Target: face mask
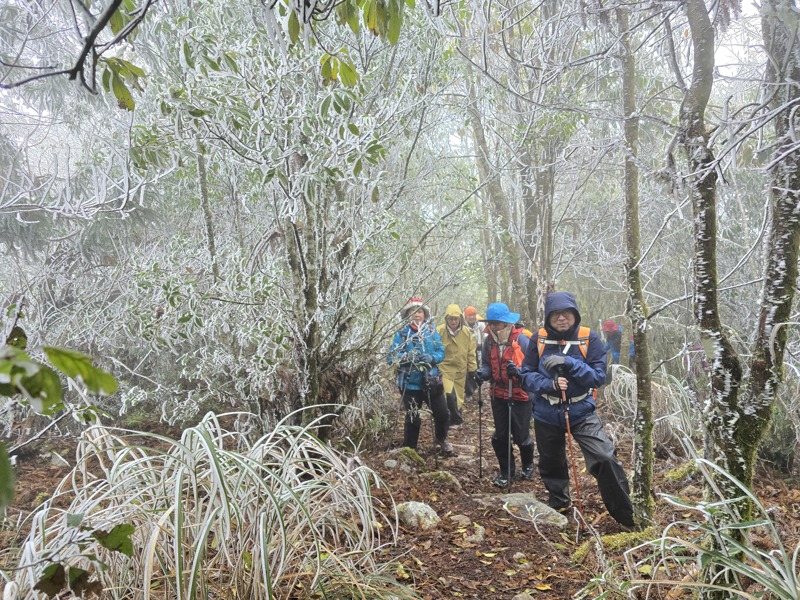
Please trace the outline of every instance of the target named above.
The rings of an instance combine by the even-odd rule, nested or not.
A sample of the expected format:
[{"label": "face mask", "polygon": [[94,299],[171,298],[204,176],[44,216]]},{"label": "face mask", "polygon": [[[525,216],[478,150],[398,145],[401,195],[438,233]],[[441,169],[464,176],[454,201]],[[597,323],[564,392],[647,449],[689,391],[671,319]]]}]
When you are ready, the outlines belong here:
[{"label": "face mask", "polygon": [[512,325],[507,325],[507,326],[497,331],[492,331],[492,334],[498,344],[503,345],[507,344],[512,330]]}]

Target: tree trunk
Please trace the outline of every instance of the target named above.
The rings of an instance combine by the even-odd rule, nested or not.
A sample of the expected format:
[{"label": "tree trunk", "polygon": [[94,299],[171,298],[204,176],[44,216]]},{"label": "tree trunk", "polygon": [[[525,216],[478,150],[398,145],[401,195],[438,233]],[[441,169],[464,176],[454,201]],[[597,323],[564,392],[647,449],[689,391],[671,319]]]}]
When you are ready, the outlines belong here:
[{"label": "tree trunk", "polygon": [[635,444],[632,500],[636,522],[641,526],[651,522],[654,506],[652,488],[654,455],[653,450],[653,420],[649,350],[646,328],[649,311],[644,298],[640,272],[640,245],[638,168],[635,162],[638,154],[639,122],[636,112],[636,86],[635,59],[630,46],[629,13],[627,9],[621,8],[616,11],[622,49],[622,91],[625,144],[624,175],[625,215],[625,230],[627,251],[628,315],[632,323],[634,344],[636,349],[637,409],[634,427]]},{"label": "tree trunk", "polygon": [[523,314],[523,320],[532,330],[538,323],[537,297],[538,299],[537,286],[538,271],[536,259],[540,252],[540,242],[541,236],[539,235],[540,209],[536,194],[536,177],[531,150],[524,150],[520,159],[523,164],[521,179],[523,190],[522,198],[524,214],[523,251],[522,255],[525,259],[524,281],[526,290],[525,297],[525,303],[518,308]]},{"label": "tree trunk", "polygon": [[770,172],[770,200],[772,207],[772,219],[766,254],[765,274],[758,327],[749,365],[749,376],[742,400],[733,440],[740,449],[743,460],[737,476],[748,486],[752,486],[756,453],[768,425],[778,386],[783,377],[783,359],[787,338],[786,324],[790,317],[798,271],[798,244],[800,240],[800,154],[796,142],[796,132],[800,126],[796,108],[800,95],[800,18],[791,0],[763,0],[761,12],[763,38],[768,57],[766,79],[770,93],[775,92],[770,105],[776,114],[775,123],[776,144]]},{"label": "tree trunk", "polygon": [[[691,84],[686,93],[680,109],[680,140],[686,155],[688,164],[687,186],[692,203],[694,218],[694,295],[693,302],[696,322],[704,339],[709,340],[713,348],[711,380],[711,398],[705,409],[706,425],[712,445],[710,456],[738,478],[743,477],[743,457],[735,435],[739,418],[738,395],[742,374],[740,361],[720,322],[717,294],[716,247],[716,167],[713,154],[709,147],[704,115],[713,84],[714,54],[714,32],[704,0],[687,0],[686,7],[693,47],[694,61]],[[734,497],[735,491],[727,481],[719,481],[720,485]]]},{"label": "tree trunk", "polygon": [[496,301],[498,296],[498,271],[495,260],[493,262],[494,252],[494,246],[488,225],[489,221],[489,212],[485,200],[482,196],[479,198],[481,218],[481,225],[480,232],[482,244],[481,243],[482,261],[486,276],[487,292],[487,305]]},{"label": "tree trunk", "polygon": [[210,258],[214,283],[220,280],[219,268],[217,262],[215,236],[213,222],[213,216],[210,205],[207,183],[207,172],[205,160],[205,149],[199,138],[196,142],[198,175],[200,192],[201,205],[203,212],[207,237],[207,246]]},{"label": "tree trunk", "polygon": [[[498,176],[492,169],[490,160],[491,156],[485,134],[481,116],[476,106],[477,100],[474,85],[470,81],[469,86],[470,105],[468,110],[475,144],[476,162],[481,183],[485,183],[486,195],[490,201],[493,212],[497,215],[501,226],[500,241],[504,254],[502,274],[508,276],[510,292],[504,299],[512,309],[522,304],[525,294],[525,290],[519,268],[520,261],[518,248],[516,242],[511,234],[511,204],[504,192]],[[493,261],[496,266],[498,261]]]}]

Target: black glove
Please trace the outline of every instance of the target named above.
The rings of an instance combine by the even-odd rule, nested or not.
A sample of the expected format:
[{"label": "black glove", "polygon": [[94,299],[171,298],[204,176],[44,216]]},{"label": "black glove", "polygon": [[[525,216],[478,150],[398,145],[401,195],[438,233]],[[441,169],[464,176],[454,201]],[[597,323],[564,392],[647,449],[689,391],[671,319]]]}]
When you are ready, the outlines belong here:
[{"label": "black glove", "polygon": [[475,372],[475,381],[477,386],[479,386],[483,383],[489,381],[491,378],[491,374],[486,374],[481,371],[477,371],[479,372]]},{"label": "black glove", "polygon": [[564,367],[566,362],[566,357],[559,353],[554,354],[550,354],[543,358],[542,363],[545,368],[549,371],[555,371],[560,372],[562,367]]},{"label": "black glove", "polygon": [[506,373],[509,378],[514,377],[520,377],[520,371],[516,364],[512,362],[508,362],[506,366]]}]

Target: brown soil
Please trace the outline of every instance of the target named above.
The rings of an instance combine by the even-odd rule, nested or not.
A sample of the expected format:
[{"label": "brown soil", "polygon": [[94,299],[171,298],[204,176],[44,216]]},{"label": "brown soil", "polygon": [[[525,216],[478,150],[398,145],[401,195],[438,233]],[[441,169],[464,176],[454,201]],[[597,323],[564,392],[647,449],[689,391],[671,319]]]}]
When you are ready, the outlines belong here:
[{"label": "brown soil", "polygon": [[[387,558],[403,564],[396,571],[397,578],[410,584],[427,600],[459,598],[482,599],[509,599],[526,591],[535,598],[570,598],[601,570],[597,556],[590,552],[582,564],[575,564],[571,556],[580,544],[594,536],[619,533],[622,529],[605,511],[594,480],[584,469],[581,457],[579,462],[582,514],[585,524],[572,518],[566,530],[537,526],[514,517],[504,510],[498,497],[508,492],[492,486],[491,481],[499,471],[490,442],[493,429],[491,414],[485,404],[483,414],[483,456],[488,465],[480,479],[477,464],[466,465],[455,458],[439,458],[433,450],[431,415],[425,414],[419,450],[429,470],[448,470],[457,477],[462,487],[462,492],[440,489],[420,478],[419,474],[386,468],[383,462],[392,457],[388,451],[367,452],[364,459],[387,481],[396,503],[413,500],[428,503],[442,519],[439,528],[428,532],[412,531],[402,527],[397,547],[387,552]],[[788,484],[772,474],[759,481],[759,496],[781,526],[787,542],[794,544],[799,539],[800,487],[796,481]],[[694,499],[700,500],[702,485],[699,476],[670,484],[665,484],[661,475],[680,464],[678,460],[661,459],[656,464],[656,493],[679,494],[688,486]],[[474,446],[478,452],[478,411],[476,405],[468,403],[464,411],[465,425],[451,432],[450,439],[453,444]],[[471,521],[485,527],[485,540],[479,544],[466,542],[465,537],[475,532],[473,526],[464,527],[450,519],[450,515],[466,515]],[[531,492],[544,502],[547,497],[537,472],[533,481],[514,481],[510,492]],[[662,526],[688,515],[677,514],[665,501],[657,501],[656,520]],[[497,495],[499,500],[486,509],[472,498],[477,494]],[[623,441],[617,451],[626,469],[630,469],[630,447]],[[625,548],[606,553],[606,564],[620,563]],[[402,445],[402,423],[400,419],[393,442],[394,447]],[[580,457],[580,450],[575,446],[575,457]],[[518,468],[520,455],[515,447]]]}]

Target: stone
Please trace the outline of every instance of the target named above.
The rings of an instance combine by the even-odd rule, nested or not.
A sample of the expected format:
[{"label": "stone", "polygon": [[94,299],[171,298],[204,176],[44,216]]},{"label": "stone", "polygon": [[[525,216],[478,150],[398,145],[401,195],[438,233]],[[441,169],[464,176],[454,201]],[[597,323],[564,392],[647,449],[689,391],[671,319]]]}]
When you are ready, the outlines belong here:
[{"label": "stone", "polygon": [[402,447],[390,451],[390,455],[401,463],[418,469],[425,469],[427,465],[424,459],[420,456],[416,450],[406,447]]},{"label": "stone", "polygon": [[397,468],[398,464],[399,464],[397,460],[392,459],[388,459],[384,462],[384,466],[389,469],[393,469]]},{"label": "stone", "polygon": [[474,524],[474,532],[473,535],[465,536],[465,541],[470,543],[477,544],[482,543],[485,539],[485,529],[482,525]]},{"label": "stone", "polygon": [[402,524],[410,528],[424,531],[436,528],[440,522],[440,518],[433,508],[424,503],[413,501],[400,503],[396,507],[397,515]]},{"label": "stone", "polygon": [[462,487],[458,479],[451,473],[447,471],[432,471],[434,472],[422,473],[420,478],[431,483],[433,485],[440,488],[444,488],[458,491],[462,491]]},{"label": "stone", "polygon": [[471,519],[467,516],[462,514],[458,514],[454,515],[450,515],[449,518],[452,521],[459,527],[463,527],[464,528],[468,527],[471,523]]},{"label": "stone", "polygon": [[528,592],[524,592],[513,596],[512,600],[535,600],[533,596],[529,593]]},{"label": "stone", "polygon": [[541,502],[532,493],[511,493],[498,495],[493,494],[472,496],[474,500],[482,506],[489,507],[501,506],[508,512],[519,519],[552,526],[562,529],[568,525],[568,518]]}]

